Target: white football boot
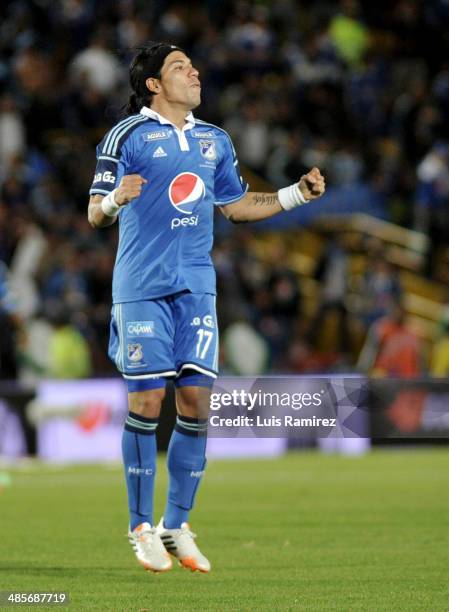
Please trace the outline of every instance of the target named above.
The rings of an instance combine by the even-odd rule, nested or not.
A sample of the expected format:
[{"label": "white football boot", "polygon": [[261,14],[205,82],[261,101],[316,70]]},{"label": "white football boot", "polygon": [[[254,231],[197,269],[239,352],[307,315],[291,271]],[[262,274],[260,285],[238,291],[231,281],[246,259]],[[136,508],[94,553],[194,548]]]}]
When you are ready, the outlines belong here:
[{"label": "white football boot", "polygon": [[157,527],[157,531],[166,550],[172,555],[178,559],[180,565],[192,571],[198,571],[204,573],[208,573],[211,569],[211,565],[209,561],[199,550],[194,540],[197,536],[190,529],[188,523],[182,523],[181,528],[173,529],[168,529],[163,526],[163,516]]},{"label": "white football boot", "polygon": [[136,527],[133,531],[128,531],[128,538],[139,562],[145,569],[154,572],[164,572],[172,569],[172,562],[168,553],[167,553],[156,529],[146,522],[144,522]]}]

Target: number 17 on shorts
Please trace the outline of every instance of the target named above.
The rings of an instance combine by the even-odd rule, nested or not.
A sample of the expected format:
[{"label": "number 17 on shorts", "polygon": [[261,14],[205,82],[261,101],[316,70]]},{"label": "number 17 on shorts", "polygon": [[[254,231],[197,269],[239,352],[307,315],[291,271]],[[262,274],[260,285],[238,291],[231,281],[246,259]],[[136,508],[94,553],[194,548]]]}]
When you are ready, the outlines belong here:
[{"label": "number 17 on shorts", "polygon": [[177,371],[181,368],[186,368],[190,366],[199,371],[206,374],[216,375],[218,371],[218,329],[215,310],[215,296],[207,294],[200,295],[196,294],[183,295],[179,301],[180,313],[175,340],[175,351]]}]

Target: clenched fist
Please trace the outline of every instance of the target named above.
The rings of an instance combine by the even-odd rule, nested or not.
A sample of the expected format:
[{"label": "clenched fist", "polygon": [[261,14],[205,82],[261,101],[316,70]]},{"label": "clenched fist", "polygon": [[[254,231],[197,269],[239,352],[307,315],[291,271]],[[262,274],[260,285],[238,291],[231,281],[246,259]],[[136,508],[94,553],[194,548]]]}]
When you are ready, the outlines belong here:
[{"label": "clenched fist", "polygon": [[123,206],[141,195],[142,185],[148,182],[146,179],[137,174],[123,176],[117,189],[116,190],[114,199],[119,206]]},{"label": "clenched fist", "polygon": [[303,195],[307,200],[312,200],[320,197],[325,191],[325,180],[320,171],[317,167],[315,167],[300,178],[299,184],[299,188]]}]

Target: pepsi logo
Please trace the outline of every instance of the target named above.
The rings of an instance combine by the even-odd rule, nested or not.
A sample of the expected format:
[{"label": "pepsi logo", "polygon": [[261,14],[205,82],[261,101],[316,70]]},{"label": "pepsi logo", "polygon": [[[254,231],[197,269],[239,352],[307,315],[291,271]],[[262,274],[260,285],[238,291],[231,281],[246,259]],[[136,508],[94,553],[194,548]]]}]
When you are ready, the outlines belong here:
[{"label": "pepsi logo", "polygon": [[170,201],[177,211],[191,215],[197,203],[202,200],[205,194],[205,185],[203,181],[198,175],[188,172],[184,172],[175,177],[170,184],[168,192]]}]

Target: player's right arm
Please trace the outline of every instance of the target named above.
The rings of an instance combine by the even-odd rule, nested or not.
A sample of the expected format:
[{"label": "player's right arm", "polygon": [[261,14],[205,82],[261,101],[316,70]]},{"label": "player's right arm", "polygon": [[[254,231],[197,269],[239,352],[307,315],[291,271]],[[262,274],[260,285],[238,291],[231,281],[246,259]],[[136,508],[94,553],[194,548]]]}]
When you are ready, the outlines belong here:
[{"label": "player's right arm", "polygon": [[111,225],[116,221],[118,213],[121,207],[125,206],[133,200],[141,195],[142,185],[148,181],[136,173],[131,175],[126,175],[121,178],[119,186],[106,196],[99,194],[95,194],[90,197],[88,209],[88,220],[92,227],[97,228],[106,227]]}]

